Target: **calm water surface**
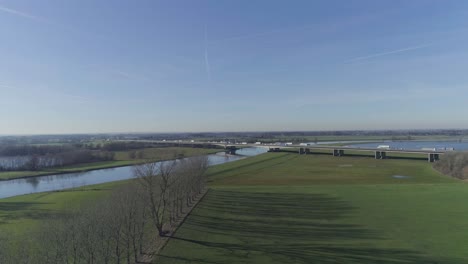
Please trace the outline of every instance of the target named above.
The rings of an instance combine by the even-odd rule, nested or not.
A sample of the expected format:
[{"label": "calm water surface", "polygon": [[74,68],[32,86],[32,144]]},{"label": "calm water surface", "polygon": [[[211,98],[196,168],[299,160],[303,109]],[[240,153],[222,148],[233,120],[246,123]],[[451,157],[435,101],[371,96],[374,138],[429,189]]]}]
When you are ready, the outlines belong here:
[{"label": "calm water surface", "polygon": [[[26,194],[50,191],[54,191],[71,188],[122,180],[133,178],[132,171],[132,166],[96,170],[87,172],[52,175],[27,178],[4,181],[0,181],[0,198],[4,198],[9,197]],[[207,154],[210,166],[226,163],[242,159],[249,156],[253,156],[264,153],[269,149],[260,147],[258,148],[247,148],[236,151],[238,155],[226,155],[223,153],[208,155]]]},{"label": "calm water surface", "polygon": [[352,147],[371,148],[376,148],[380,145],[388,145],[392,149],[418,150],[425,148],[436,148],[437,150],[452,149],[460,151],[468,151],[468,141],[461,141],[463,142],[455,141],[394,141],[396,142],[390,141],[384,141],[382,142],[373,143],[353,144],[348,146]]}]

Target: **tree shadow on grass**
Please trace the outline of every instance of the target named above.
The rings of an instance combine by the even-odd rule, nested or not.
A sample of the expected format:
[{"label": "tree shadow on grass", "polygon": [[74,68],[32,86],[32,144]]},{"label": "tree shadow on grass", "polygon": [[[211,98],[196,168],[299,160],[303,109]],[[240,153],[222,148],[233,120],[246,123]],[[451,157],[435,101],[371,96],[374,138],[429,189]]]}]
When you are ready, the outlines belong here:
[{"label": "tree shadow on grass", "polygon": [[36,206],[43,205],[47,203],[29,202],[0,202],[0,224],[4,224],[14,220],[23,219],[31,219],[35,220],[44,219],[48,218],[52,212],[52,210],[44,209],[40,208],[36,208]]},{"label": "tree shadow on grass", "polygon": [[[280,263],[441,263],[427,258],[415,251],[400,249],[379,248],[371,245],[377,240],[385,239],[377,233],[358,225],[350,224],[344,224],[338,220],[342,219],[352,214],[356,209],[343,200],[325,194],[295,194],[238,192],[217,190],[211,190],[208,194],[189,217],[182,227],[182,235],[177,234],[170,239],[177,243],[188,243],[204,247],[207,251],[214,250],[217,257],[221,254],[228,260],[233,260],[240,263],[255,263],[255,256],[265,256]],[[212,253],[201,256],[179,254],[173,255],[163,252],[159,257],[164,260],[199,263],[222,263],[219,258],[212,258]],[[192,246],[179,244],[183,248]]]}]

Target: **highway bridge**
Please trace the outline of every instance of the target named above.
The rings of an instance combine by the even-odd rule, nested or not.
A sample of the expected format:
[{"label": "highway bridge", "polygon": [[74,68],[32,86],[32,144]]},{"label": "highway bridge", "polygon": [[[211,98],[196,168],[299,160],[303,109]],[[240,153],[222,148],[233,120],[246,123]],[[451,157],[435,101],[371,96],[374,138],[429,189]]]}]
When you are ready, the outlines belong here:
[{"label": "highway bridge", "polygon": [[167,144],[188,145],[186,146],[205,145],[216,146],[224,148],[226,153],[231,154],[235,154],[238,149],[246,147],[260,147],[269,148],[269,152],[279,152],[283,149],[298,149],[298,153],[302,155],[312,154],[316,151],[329,151],[330,154],[336,157],[344,156],[346,152],[352,151],[353,152],[374,152],[375,159],[386,159],[388,153],[405,154],[416,154],[427,155],[428,162],[433,162],[439,160],[440,155],[446,154],[446,150],[439,150],[435,151],[429,150],[417,150],[401,149],[379,148],[365,148],[353,147],[337,146],[315,145],[291,144],[286,145],[268,144],[239,144],[212,142],[179,141],[175,142],[165,141],[151,141],[154,143]]}]

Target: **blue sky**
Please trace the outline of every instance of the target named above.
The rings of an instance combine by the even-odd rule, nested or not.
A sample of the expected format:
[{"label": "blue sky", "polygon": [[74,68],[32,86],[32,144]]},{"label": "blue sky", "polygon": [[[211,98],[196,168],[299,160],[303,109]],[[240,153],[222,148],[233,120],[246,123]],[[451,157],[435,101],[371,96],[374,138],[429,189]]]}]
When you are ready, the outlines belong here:
[{"label": "blue sky", "polygon": [[0,134],[80,133],[95,132],[255,131],[276,130],[318,130],[436,128],[468,128],[468,1],[395,0],[381,1],[182,1],[52,0],[46,1],[0,0]]}]

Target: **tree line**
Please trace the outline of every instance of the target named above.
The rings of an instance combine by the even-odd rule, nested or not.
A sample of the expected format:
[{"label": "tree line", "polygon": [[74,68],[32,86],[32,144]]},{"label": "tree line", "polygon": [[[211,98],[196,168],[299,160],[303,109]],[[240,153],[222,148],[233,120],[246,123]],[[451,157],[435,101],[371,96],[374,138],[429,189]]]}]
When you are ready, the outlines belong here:
[{"label": "tree line", "polygon": [[448,152],[442,155],[440,160],[434,163],[434,168],[443,173],[459,179],[468,179],[468,152]]},{"label": "tree line", "polygon": [[0,236],[0,263],[55,263],[86,264],[101,263],[105,264],[136,263],[149,251],[148,246],[156,243],[169,235],[181,221],[188,211],[206,190],[206,181],[205,176],[208,165],[208,158],[203,156],[174,161],[143,164],[134,166],[133,173],[136,179],[116,189],[106,198],[93,205],[80,208],[66,214],[51,217],[39,230],[30,234],[27,241],[14,242],[13,238],[6,236]]},{"label": "tree line", "polygon": [[41,155],[37,154],[33,154],[26,156],[2,157],[0,159],[0,171],[19,171],[23,170],[36,171],[45,168],[59,167],[76,164],[83,163],[114,160],[115,154],[112,152],[95,152],[83,149],[68,149],[64,152],[54,152]]},{"label": "tree line", "polygon": [[0,156],[9,156],[7,157],[16,156],[23,156],[42,155],[53,154],[65,152],[69,152],[75,150],[75,147],[71,145],[4,145],[0,147]]}]

